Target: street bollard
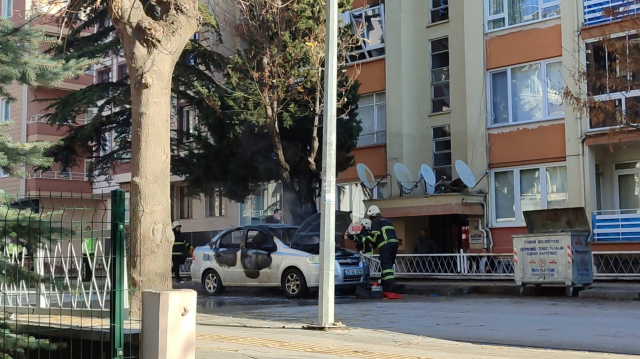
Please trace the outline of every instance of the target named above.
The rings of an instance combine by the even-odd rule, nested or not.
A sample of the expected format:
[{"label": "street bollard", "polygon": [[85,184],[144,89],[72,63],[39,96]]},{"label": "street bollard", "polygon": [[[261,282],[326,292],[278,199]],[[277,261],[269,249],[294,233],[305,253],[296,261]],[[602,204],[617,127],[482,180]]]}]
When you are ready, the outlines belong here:
[{"label": "street bollard", "polygon": [[141,354],[141,359],[195,359],[196,331],[196,317],[197,293],[192,290],[150,291],[143,291],[142,297]]}]

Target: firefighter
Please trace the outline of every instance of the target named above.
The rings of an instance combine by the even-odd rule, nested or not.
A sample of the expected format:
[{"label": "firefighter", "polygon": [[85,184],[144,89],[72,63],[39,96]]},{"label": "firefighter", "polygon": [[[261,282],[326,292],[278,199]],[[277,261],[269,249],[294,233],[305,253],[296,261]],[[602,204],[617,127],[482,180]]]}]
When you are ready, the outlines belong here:
[{"label": "firefighter", "polygon": [[367,219],[362,219],[362,229],[359,234],[353,234],[355,235],[347,234],[345,236],[346,238],[355,242],[357,250],[368,256],[373,256],[373,239],[371,231],[371,220]]},{"label": "firefighter", "polygon": [[394,266],[399,244],[396,232],[391,221],[382,216],[380,210],[377,206],[373,205],[367,209],[367,215],[371,221],[371,226],[372,242],[374,247],[378,249],[381,268],[381,275],[383,291],[388,292],[398,292],[400,288],[396,283],[394,272]]},{"label": "firefighter", "polygon": [[187,257],[187,253],[189,253],[189,244],[184,240],[184,236],[181,231],[181,225],[178,221],[174,221],[172,225],[175,239],[173,246],[172,253],[172,269],[175,276],[175,280],[180,283],[184,283],[181,278],[180,273],[180,266],[185,263]]}]

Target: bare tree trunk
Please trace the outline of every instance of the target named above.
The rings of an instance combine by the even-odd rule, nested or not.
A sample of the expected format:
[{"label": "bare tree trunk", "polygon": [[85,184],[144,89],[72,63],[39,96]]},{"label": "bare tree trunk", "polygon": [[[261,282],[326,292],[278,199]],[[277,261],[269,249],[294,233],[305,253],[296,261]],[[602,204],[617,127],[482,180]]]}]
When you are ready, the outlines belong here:
[{"label": "bare tree trunk", "polygon": [[147,76],[153,77],[154,86],[149,87],[133,85],[131,94],[132,108],[132,118],[137,120],[132,121],[132,198],[138,203],[132,203],[131,236],[132,240],[131,277],[131,285],[138,289],[131,294],[137,297],[131,300],[132,313],[139,313],[141,290],[150,288],[160,290],[171,289],[171,256],[174,239],[171,227],[170,208],[170,115],[171,77],[175,63],[169,56],[158,56]]},{"label": "bare tree trunk", "polygon": [[316,162],[316,158],[318,153],[319,145],[319,141],[318,130],[320,123],[320,117],[322,113],[322,110],[320,106],[320,102],[322,85],[321,76],[322,68],[318,67],[317,69],[318,77],[318,82],[316,86],[315,102],[314,109],[314,122],[312,134],[311,148],[308,160],[309,162],[309,168],[313,171],[317,170]]},{"label": "bare tree trunk", "polygon": [[[110,15],[124,48],[131,80],[132,138],[131,250],[130,267],[131,286],[135,288],[131,293],[131,317],[139,317],[141,313],[141,294],[143,290],[150,289],[164,290],[171,289],[171,258],[174,239],[171,228],[170,207],[170,158],[171,76],[177,61],[189,39],[199,28],[200,18],[197,0],[161,0],[151,3],[139,0],[109,0]],[[157,13],[154,18],[149,17],[144,9],[149,6],[156,7],[148,11]]]}]

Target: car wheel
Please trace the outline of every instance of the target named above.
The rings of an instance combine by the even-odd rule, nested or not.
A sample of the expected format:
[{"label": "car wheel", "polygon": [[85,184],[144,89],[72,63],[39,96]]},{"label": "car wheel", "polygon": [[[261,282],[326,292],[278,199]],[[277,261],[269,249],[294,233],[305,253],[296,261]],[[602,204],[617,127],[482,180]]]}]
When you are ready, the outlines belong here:
[{"label": "car wheel", "polygon": [[222,283],[221,279],[217,272],[213,270],[208,270],[203,274],[202,284],[206,292],[210,295],[214,296],[221,295],[224,291],[224,287]]},{"label": "car wheel", "polygon": [[298,269],[292,268],[285,271],[283,276],[282,283],[282,287],[284,290],[287,297],[294,298],[300,297],[306,294],[307,290],[307,284],[304,276]]}]

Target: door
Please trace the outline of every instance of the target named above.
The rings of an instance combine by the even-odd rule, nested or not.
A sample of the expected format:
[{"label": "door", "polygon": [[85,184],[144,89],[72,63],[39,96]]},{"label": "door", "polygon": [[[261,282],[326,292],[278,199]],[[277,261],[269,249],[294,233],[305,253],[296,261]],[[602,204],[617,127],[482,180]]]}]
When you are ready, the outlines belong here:
[{"label": "door", "polygon": [[233,285],[241,284],[244,277],[240,260],[241,244],[243,237],[245,231],[241,229],[237,229],[228,232],[221,237],[214,249],[214,259],[217,266],[217,270],[225,285],[235,284]]},{"label": "door", "polygon": [[621,214],[634,214],[640,212],[640,162],[615,163],[615,181],[616,197],[615,197],[617,209],[619,209]]},{"label": "door", "polygon": [[241,250],[240,259],[242,267],[243,280],[249,285],[270,285],[277,284],[277,246],[272,235],[257,229],[250,229],[246,231],[246,236]]}]

